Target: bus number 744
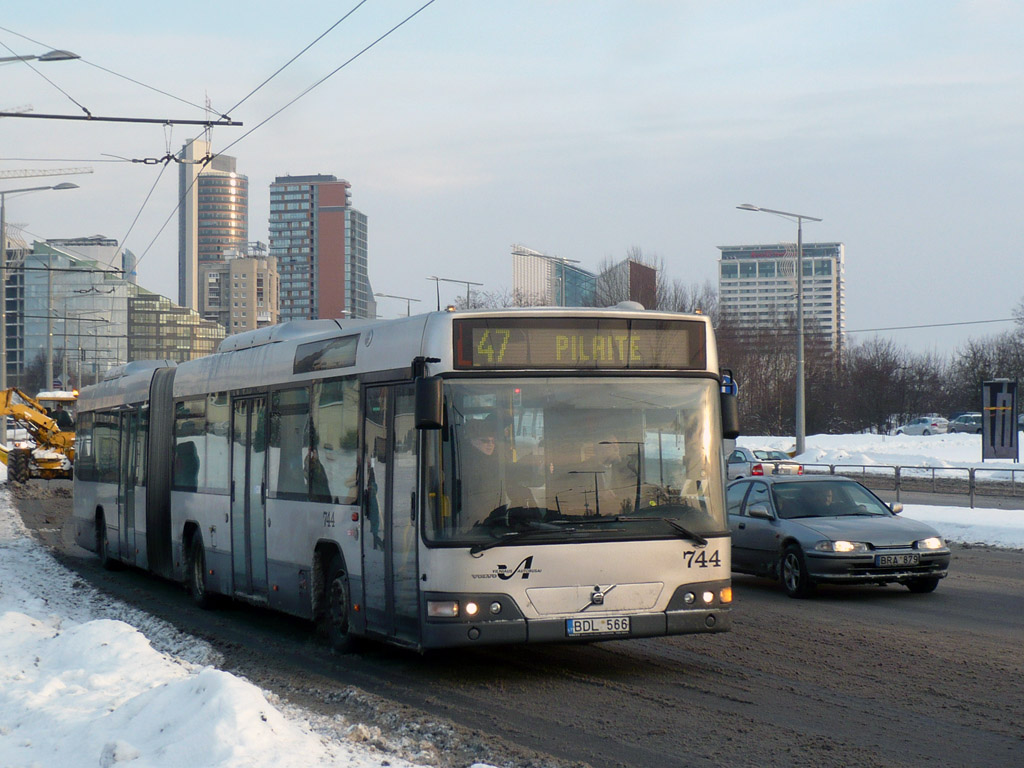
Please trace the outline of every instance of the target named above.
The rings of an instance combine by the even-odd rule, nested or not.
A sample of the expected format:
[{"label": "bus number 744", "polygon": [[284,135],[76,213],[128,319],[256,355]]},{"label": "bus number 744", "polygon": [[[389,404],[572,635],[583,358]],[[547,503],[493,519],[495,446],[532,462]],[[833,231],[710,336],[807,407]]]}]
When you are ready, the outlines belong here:
[{"label": "bus number 744", "polygon": [[720,552],[716,549],[709,554],[702,550],[692,550],[683,553],[687,568],[701,568],[716,567],[721,565]]}]

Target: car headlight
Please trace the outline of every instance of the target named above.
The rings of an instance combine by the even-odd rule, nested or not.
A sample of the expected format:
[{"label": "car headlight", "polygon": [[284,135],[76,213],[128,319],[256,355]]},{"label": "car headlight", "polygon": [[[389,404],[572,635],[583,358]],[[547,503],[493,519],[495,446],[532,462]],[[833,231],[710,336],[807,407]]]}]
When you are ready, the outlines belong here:
[{"label": "car headlight", "polygon": [[814,548],[816,551],[846,553],[856,553],[869,551],[868,544],[861,542],[855,542],[844,540],[839,540],[835,541],[820,541],[816,543]]},{"label": "car headlight", "polygon": [[915,542],[915,547],[919,549],[932,550],[942,549],[945,545],[944,541],[939,537],[930,537],[925,539]]}]

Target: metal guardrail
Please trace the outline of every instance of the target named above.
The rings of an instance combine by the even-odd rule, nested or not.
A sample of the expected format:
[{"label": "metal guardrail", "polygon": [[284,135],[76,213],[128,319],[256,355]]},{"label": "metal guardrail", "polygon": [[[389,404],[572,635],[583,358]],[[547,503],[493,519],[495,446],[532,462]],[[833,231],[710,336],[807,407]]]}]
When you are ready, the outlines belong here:
[{"label": "metal guardrail", "polygon": [[[805,474],[835,474],[852,477],[869,486],[894,491],[898,501],[902,490],[913,491],[927,490],[934,493],[969,494],[971,509],[975,506],[975,496],[1013,496],[1024,495],[1024,485],[1017,477],[1024,478],[1024,467],[992,468],[966,467],[933,467],[886,465],[822,464],[804,463]],[[881,481],[886,483],[881,486],[877,485]]]}]

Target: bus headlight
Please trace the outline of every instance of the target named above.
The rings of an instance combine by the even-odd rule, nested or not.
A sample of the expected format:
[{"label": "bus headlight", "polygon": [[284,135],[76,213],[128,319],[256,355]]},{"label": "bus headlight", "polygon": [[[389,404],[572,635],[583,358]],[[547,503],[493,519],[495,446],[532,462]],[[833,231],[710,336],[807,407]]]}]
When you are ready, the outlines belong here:
[{"label": "bus headlight", "polygon": [[470,617],[474,616],[478,613],[479,609],[478,604],[472,601],[468,601],[465,606],[465,611],[466,615]]}]

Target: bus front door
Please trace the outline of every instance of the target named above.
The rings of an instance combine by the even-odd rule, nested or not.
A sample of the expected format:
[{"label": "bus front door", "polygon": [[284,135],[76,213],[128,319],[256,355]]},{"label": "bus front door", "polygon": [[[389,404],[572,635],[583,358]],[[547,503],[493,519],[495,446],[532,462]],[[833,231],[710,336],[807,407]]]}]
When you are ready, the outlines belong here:
[{"label": "bus front door", "polygon": [[232,413],[231,481],[231,540],[234,592],[249,596],[266,597],[268,592],[266,532],[266,478],[265,473],[267,436],[266,397],[234,399]]},{"label": "bus front door", "polygon": [[419,639],[419,609],[417,572],[416,497],[418,470],[418,432],[414,426],[414,389],[412,384],[369,387],[365,389],[363,479],[362,535],[364,609],[368,630],[395,640],[416,644]]},{"label": "bus front door", "polygon": [[132,564],[136,563],[135,550],[135,502],[137,442],[139,438],[139,415],[137,411],[126,411],[119,414],[121,439],[119,448],[118,497],[118,556],[121,561]]}]

